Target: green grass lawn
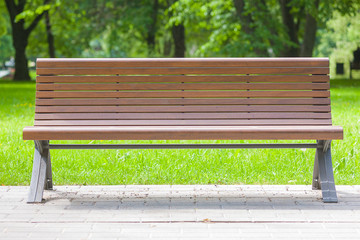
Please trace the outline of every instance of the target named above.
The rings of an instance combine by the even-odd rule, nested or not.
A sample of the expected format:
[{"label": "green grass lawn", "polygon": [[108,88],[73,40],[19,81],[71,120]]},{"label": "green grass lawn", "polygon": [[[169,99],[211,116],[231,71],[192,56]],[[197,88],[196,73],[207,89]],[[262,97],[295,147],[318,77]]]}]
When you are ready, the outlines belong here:
[{"label": "green grass lawn", "polygon": [[[54,183],[59,185],[66,184],[242,184],[311,184],[312,172],[315,150],[311,149],[262,149],[258,150],[250,149],[238,150],[51,150]],[[34,148],[33,141],[22,141],[22,127],[33,125],[34,111],[35,83],[17,83],[1,80],[0,85],[0,185],[28,185],[30,181]],[[360,81],[339,80],[331,82],[333,124],[344,126],[344,141],[333,141],[332,150],[336,184],[360,184],[360,178],[360,100]],[[130,143],[149,143],[149,141],[126,141]],[[167,143],[175,143],[180,141],[167,141]],[[110,143],[110,141],[104,141],[100,143]],[[215,141],[201,141],[213,143]],[[225,141],[229,143],[235,141]]]}]

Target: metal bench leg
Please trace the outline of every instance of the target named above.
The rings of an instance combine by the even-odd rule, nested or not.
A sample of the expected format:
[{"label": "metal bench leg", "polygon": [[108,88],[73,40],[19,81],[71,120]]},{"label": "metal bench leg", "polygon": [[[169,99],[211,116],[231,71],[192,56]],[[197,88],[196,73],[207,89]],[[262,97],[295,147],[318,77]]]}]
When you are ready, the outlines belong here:
[{"label": "metal bench leg", "polygon": [[[28,198],[28,203],[34,203],[42,201],[43,194],[43,190],[46,189],[52,188],[51,172],[51,168],[49,148],[49,141],[45,140],[40,140],[42,141],[35,140],[35,149],[33,165],[32,175],[29,193]],[[47,180],[50,176],[50,181]]]},{"label": "metal bench leg", "polygon": [[331,141],[329,140],[324,141],[323,139],[318,142],[318,147],[316,151],[315,161],[314,165],[313,182],[313,189],[321,189],[322,193],[323,201],[326,203],[334,203],[338,202],[335,186],[333,172],[331,154]]},{"label": "metal bench leg", "polygon": [[314,164],[313,176],[312,185],[312,189],[315,190],[320,190],[321,188],[320,184],[319,167],[318,155],[318,151],[322,151],[323,150],[316,149],[315,159]]},{"label": "metal bench leg", "polygon": [[45,190],[53,190],[52,173],[51,161],[49,149],[48,150],[48,159],[46,169],[46,177]]}]

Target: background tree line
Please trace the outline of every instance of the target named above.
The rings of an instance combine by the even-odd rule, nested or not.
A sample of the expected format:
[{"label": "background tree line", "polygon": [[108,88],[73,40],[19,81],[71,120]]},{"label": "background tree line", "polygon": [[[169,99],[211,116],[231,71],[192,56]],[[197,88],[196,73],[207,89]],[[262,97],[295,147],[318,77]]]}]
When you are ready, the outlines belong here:
[{"label": "background tree line", "polygon": [[[30,80],[28,65],[28,58],[33,59],[37,57],[221,57],[294,57],[327,54],[333,43],[327,29],[334,27],[327,24],[331,19],[344,17],[359,19],[360,2],[356,0],[195,0],[117,0],[110,1],[102,0],[0,0],[0,60],[3,61],[11,56],[15,56],[15,69],[14,80]],[[360,30],[354,30],[357,37]]]}]

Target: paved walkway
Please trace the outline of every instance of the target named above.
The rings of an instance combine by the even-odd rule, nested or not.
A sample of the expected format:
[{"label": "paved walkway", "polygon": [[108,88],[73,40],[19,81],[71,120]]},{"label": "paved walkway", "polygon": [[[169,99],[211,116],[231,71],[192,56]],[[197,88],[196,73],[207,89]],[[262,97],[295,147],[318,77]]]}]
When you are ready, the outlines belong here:
[{"label": "paved walkway", "polygon": [[150,239],[294,239],[360,239],[360,186],[336,186],[340,202],[336,204],[325,204],[321,202],[320,191],[313,191],[310,186],[297,186],[221,185],[186,185],[176,186],[162,185],[142,186],[128,185],[126,186],[57,186],[54,191],[46,191],[44,195],[46,202],[42,204],[26,204],[26,200],[28,187],[0,187],[0,239]]}]

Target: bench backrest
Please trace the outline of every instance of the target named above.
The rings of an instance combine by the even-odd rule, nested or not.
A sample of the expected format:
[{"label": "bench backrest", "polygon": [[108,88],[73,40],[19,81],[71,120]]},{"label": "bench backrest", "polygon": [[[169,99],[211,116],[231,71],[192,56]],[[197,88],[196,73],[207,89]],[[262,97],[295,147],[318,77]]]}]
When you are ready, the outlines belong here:
[{"label": "bench backrest", "polygon": [[56,59],[37,59],[37,83],[35,125],[115,125],[171,125],[250,125],[332,125],[331,116],[329,84],[329,62],[327,58],[248,58],[160,59]]}]

